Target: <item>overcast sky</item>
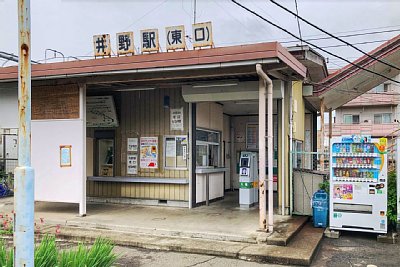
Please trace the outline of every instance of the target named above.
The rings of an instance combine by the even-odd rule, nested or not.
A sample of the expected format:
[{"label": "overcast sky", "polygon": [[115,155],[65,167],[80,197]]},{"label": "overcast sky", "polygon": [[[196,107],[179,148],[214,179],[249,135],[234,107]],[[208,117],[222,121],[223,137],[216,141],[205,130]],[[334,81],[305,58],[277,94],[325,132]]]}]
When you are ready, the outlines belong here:
[{"label": "overcast sky", "polygon": [[[62,52],[65,56],[86,57],[93,55],[92,36],[96,34],[110,33],[113,51],[116,51],[115,34],[122,31],[133,31],[135,35],[135,47],[140,45],[139,33],[141,29],[159,28],[161,46],[165,48],[165,26],[185,25],[186,33],[191,35],[191,24],[193,20],[193,0],[70,0],[33,0],[31,4],[32,36],[32,60],[44,60],[46,48],[55,49]],[[299,15],[332,33],[349,34],[382,31],[393,31],[391,32],[346,38],[351,43],[382,41],[390,39],[400,33],[400,0],[390,0],[318,0],[297,0]],[[212,21],[214,42],[216,47],[258,42],[275,41],[285,42],[293,40],[291,37],[237,6],[229,0],[197,0],[197,22]],[[17,53],[18,36],[16,0],[0,0],[0,52]],[[266,0],[238,0],[239,2],[297,35],[299,34],[296,18]],[[326,48],[334,53],[353,60],[361,54],[352,49],[344,47]],[[303,37],[313,38],[323,36],[319,31],[299,22]],[[338,45],[339,41],[331,40],[311,41],[320,46]],[[335,68],[346,64],[329,55],[329,67]],[[279,2],[295,12],[295,0],[286,0]],[[370,51],[382,42],[359,45],[364,51]],[[283,43],[284,46],[295,45],[300,42]],[[5,62],[0,60],[0,66]],[[9,62],[4,66],[13,64]]]}]

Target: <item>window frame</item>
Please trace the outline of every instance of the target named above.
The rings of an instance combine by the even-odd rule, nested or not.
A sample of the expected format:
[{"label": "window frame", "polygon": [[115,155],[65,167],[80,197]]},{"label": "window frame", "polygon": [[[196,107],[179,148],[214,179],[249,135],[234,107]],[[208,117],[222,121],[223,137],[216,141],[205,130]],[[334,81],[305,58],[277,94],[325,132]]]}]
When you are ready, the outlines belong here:
[{"label": "window frame", "polygon": [[[186,135],[164,135],[163,138],[163,166],[164,170],[188,170],[189,166],[188,154],[189,144],[188,136]],[[186,138],[187,142],[186,147],[186,167],[178,167],[177,164],[177,138]],[[167,161],[166,153],[166,149],[167,141],[166,143],[167,138],[174,138],[175,146],[175,166],[166,166],[166,159]],[[184,153],[184,152],[185,151],[181,152]]]},{"label": "window frame", "polygon": [[[358,114],[343,114],[343,124],[349,124],[347,125],[356,124],[360,124],[360,115]],[[351,123],[347,122],[346,121],[345,117],[347,116],[351,116]],[[358,122],[355,122],[354,119],[356,117],[358,117]]]},{"label": "window frame", "polygon": [[[196,168],[209,168],[220,167],[222,162],[221,155],[221,132],[216,130],[212,130],[201,128],[196,128],[196,132],[199,131],[203,131],[211,133],[216,133],[218,136],[218,142],[199,140],[197,140],[197,135],[196,138]],[[207,152],[207,164],[206,166],[200,165],[202,166],[197,165],[197,147],[200,146],[206,146]],[[213,166],[209,165],[210,151],[210,146],[217,146],[217,152],[218,150],[217,157],[218,157],[217,162],[217,166]]]},{"label": "window frame", "polygon": [[[376,113],[378,114],[374,114],[374,124],[379,124],[377,125],[384,124],[388,124],[392,123],[392,113]],[[384,115],[389,115],[389,121],[384,122]],[[376,122],[377,117],[378,118],[380,119],[380,122]]]}]

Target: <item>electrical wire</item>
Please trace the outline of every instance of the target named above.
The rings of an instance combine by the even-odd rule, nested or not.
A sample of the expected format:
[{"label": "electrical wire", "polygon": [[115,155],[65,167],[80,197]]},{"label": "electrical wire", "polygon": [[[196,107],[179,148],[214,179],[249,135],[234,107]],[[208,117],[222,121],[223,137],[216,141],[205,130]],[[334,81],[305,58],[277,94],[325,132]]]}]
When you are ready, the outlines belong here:
[{"label": "electrical wire", "polygon": [[[391,39],[384,39],[386,40],[382,40],[366,41],[362,42],[352,43],[354,45],[362,45],[374,43],[381,43],[389,41]],[[346,44],[343,44],[339,45],[333,45],[325,46],[321,46],[321,48],[334,48],[347,46]]]},{"label": "electrical wire", "polygon": [[361,53],[374,60],[398,70],[400,70],[400,68],[390,63],[384,61],[365,52],[361,49],[342,39],[330,33],[316,25],[312,23],[285,7],[278,3],[274,0],[270,0],[270,2],[276,5],[282,9],[295,16],[307,24],[330,36],[335,39],[351,47],[357,51]]},{"label": "electrical wire", "polygon": [[354,63],[344,58],[318,46],[314,44],[304,40],[299,37],[291,32],[280,26],[265,18],[254,11],[239,3],[235,0],[230,0],[235,4],[256,16],[275,27],[281,30],[295,38],[309,45],[330,55],[340,59],[360,69],[370,73],[381,77],[387,80],[400,84],[400,82],[393,79],[384,75],[370,70]]}]

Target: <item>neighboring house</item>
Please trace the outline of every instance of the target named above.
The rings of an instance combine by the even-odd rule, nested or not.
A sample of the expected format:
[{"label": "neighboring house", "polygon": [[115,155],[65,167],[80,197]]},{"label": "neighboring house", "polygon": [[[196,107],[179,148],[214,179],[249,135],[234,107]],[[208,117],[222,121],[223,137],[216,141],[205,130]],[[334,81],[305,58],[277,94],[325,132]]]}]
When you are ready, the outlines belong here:
[{"label": "neighboring house", "polygon": [[[399,127],[399,111],[398,107],[400,103],[400,87],[394,83],[386,82],[376,87],[364,94],[358,97],[344,105],[336,109],[336,114],[332,130],[332,135],[337,136],[349,134],[363,134],[370,135],[373,137],[381,137],[386,136],[390,138]],[[395,78],[400,81],[400,74]]]}]

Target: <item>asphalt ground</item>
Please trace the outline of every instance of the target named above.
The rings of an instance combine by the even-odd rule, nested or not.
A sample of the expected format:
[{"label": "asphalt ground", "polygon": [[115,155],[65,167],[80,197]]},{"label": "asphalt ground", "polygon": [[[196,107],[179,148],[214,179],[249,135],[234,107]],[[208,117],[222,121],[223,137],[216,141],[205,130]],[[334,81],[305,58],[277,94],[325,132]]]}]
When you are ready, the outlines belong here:
[{"label": "asphalt ground", "polygon": [[[376,234],[349,232],[342,232],[340,239],[334,239],[324,238],[321,242],[319,249],[316,254],[313,262],[311,266],[316,267],[357,267],[376,266],[380,267],[391,266],[400,266],[400,244],[390,244],[378,243],[376,240]],[[200,267],[219,266],[230,266],[234,267],[239,266],[249,267],[266,266],[285,266],[283,265],[265,264],[221,257],[163,251],[157,251],[140,249],[123,247],[116,247],[115,250],[120,256],[116,266],[123,266],[136,267],[134,266],[155,267],[159,266],[166,267],[183,267],[196,266]]]}]

